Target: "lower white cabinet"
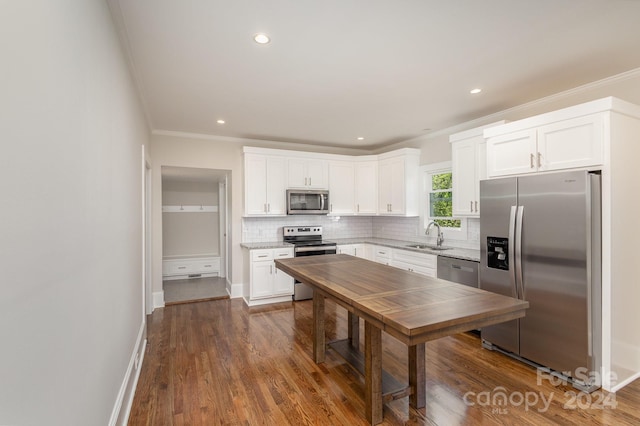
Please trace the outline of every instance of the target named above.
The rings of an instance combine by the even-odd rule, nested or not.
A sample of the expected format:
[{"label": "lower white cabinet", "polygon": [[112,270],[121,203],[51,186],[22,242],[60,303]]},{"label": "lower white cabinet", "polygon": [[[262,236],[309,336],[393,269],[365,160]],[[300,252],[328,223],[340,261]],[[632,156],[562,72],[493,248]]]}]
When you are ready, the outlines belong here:
[{"label": "lower white cabinet", "polygon": [[380,246],[373,246],[372,260],[378,263],[381,263],[386,265],[390,265],[391,261],[391,255],[392,249],[388,247]]},{"label": "lower white cabinet", "polygon": [[397,249],[392,250],[392,257],[390,265],[402,269],[435,278],[437,277],[437,255],[422,253],[417,253],[412,251]]},{"label": "lower white cabinet", "polygon": [[371,260],[371,245],[367,244],[349,244],[345,245],[337,245],[337,254],[346,254],[369,260]]},{"label": "lower white cabinet", "polygon": [[[247,250],[249,255],[245,257],[249,266],[249,280],[248,291],[245,295],[248,305],[277,302],[285,300],[291,300],[294,290],[294,279],[287,274],[276,268],[274,260],[277,259],[292,258],[294,255],[293,248],[279,248],[275,249],[269,249]],[[250,303],[257,299],[260,303]]]}]

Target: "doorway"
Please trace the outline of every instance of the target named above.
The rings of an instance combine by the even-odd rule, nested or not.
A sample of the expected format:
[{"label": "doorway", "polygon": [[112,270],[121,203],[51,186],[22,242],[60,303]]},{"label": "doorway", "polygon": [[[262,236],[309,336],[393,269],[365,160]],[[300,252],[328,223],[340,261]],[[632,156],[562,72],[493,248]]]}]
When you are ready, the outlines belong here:
[{"label": "doorway", "polygon": [[228,298],[227,285],[227,253],[226,220],[228,216],[227,187],[230,171],[209,169],[161,166],[162,200],[162,234],[163,264],[162,271],[165,305],[223,298]]}]

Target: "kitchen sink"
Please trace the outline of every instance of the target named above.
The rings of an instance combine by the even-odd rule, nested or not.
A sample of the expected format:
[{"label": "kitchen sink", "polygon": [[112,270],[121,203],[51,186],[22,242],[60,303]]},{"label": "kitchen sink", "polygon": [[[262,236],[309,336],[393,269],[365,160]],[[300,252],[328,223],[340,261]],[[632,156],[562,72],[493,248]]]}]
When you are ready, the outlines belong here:
[{"label": "kitchen sink", "polygon": [[409,244],[411,245],[406,245],[406,247],[418,249],[423,249],[438,250],[438,251],[451,249],[451,247],[446,247],[434,245],[420,244]]}]

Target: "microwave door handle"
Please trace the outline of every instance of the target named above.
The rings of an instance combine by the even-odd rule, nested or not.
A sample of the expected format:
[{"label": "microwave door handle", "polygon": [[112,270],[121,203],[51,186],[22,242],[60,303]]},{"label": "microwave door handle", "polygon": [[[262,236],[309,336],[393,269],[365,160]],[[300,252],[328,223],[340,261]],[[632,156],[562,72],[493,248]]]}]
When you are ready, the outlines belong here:
[{"label": "microwave door handle", "polygon": [[324,196],[323,194],[319,194],[320,198],[320,210],[323,211],[324,209]]}]

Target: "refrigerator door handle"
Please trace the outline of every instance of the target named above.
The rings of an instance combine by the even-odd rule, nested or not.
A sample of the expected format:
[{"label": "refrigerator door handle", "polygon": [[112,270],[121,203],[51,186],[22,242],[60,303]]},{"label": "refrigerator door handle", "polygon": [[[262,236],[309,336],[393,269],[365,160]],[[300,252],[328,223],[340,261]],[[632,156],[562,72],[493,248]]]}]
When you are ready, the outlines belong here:
[{"label": "refrigerator door handle", "polygon": [[520,299],[525,300],[524,289],[522,265],[522,236],[523,218],[524,206],[518,206],[516,214],[515,233],[516,240],[515,241],[515,280],[517,284],[518,291]]},{"label": "refrigerator door handle", "polygon": [[[516,221],[517,206],[511,206],[509,224],[509,231],[508,258],[511,265],[515,265],[516,258],[515,255],[515,239],[516,231],[515,227]],[[520,298],[516,281],[516,274],[515,267],[511,266],[509,269],[510,284],[512,291],[512,295],[516,298]]]}]

